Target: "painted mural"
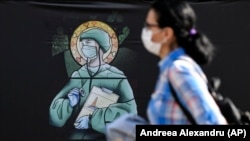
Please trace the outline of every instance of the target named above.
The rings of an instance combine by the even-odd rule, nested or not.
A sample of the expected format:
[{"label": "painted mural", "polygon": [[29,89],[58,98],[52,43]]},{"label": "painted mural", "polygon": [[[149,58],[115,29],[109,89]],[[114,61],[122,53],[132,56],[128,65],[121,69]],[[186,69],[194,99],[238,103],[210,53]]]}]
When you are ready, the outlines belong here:
[{"label": "painted mural", "polygon": [[[124,112],[135,112],[133,107],[136,106],[138,114],[146,116],[147,103],[154,88],[158,73],[157,58],[147,52],[141,43],[140,38],[141,29],[143,25],[148,6],[143,0],[133,0],[131,1],[60,1],[28,1],[24,2],[6,1],[0,2],[1,33],[1,71],[0,108],[1,112],[0,121],[1,133],[0,140],[8,141],[19,140],[45,141],[77,140],[103,140],[103,127]],[[218,48],[216,57],[211,66],[204,68],[209,76],[219,76],[222,81],[220,92],[230,97],[244,110],[249,110],[249,87],[250,75],[246,75],[250,70],[250,65],[244,60],[249,60],[250,32],[249,11],[250,3],[242,0],[229,2],[208,2],[193,4],[198,14],[199,27],[210,36]],[[103,41],[109,39],[111,47],[104,46],[98,41],[101,36]],[[110,99],[100,105],[101,98],[99,92]],[[122,102],[129,102],[135,105],[124,107]],[[119,85],[118,82],[126,83],[127,86]],[[91,122],[95,119],[99,119],[98,123]],[[98,33],[93,39],[90,35]],[[122,93],[126,89],[126,94]],[[108,104],[112,104],[104,109]]]},{"label": "painted mural", "polygon": [[[70,40],[70,45],[68,51],[65,47],[65,42],[67,45],[67,39],[66,35],[63,35],[63,30],[59,28],[57,38],[54,39],[53,50],[52,55],[56,54],[61,51],[65,51],[69,54],[65,55],[66,68],[70,78],[67,83],[56,95],[52,101],[49,110],[50,125],[58,127],[70,126],[67,128],[71,128],[69,135],[69,139],[88,139],[104,138],[105,126],[120,116],[126,113],[137,113],[137,106],[134,97],[133,89],[127,79],[126,75],[123,71],[116,67],[109,64],[115,59],[115,58],[118,53],[119,47],[119,41],[123,42],[126,36],[121,36],[117,37],[116,32],[107,24],[101,21],[96,20],[92,20],[83,23],[78,26],[73,33]],[[74,60],[74,64],[68,63],[73,61],[71,60]]]}]

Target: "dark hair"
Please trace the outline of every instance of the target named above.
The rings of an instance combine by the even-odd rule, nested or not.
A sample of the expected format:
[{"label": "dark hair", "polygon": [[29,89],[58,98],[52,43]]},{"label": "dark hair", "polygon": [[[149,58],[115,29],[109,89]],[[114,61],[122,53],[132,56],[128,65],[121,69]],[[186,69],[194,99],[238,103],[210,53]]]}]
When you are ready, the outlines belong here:
[{"label": "dark hair", "polygon": [[172,28],[177,39],[179,46],[183,47],[186,53],[194,59],[198,64],[203,65],[209,63],[213,59],[214,53],[214,47],[213,45],[207,37],[206,35],[201,33],[197,31],[196,26],[196,15],[194,11],[190,5],[185,1],[181,0],[156,0],[151,6],[156,12],[158,15],[157,19],[158,21],[159,27],[163,28],[168,26]]}]

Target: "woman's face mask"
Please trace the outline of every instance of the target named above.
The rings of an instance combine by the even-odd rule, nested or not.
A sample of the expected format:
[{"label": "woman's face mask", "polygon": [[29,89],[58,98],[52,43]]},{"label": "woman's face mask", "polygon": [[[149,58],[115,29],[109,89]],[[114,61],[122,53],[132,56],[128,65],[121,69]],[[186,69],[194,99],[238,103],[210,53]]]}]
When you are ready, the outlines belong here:
[{"label": "woman's face mask", "polygon": [[85,57],[91,60],[96,58],[97,56],[97,51],[96,44],[94,40],[93,40],[86,39],[82,40],[82,52]]},{"label": "woman's face mask", "polygon": [[147,28],[145,26],[142,30],[141,38],[144,46],[148,52],[149,52],[157,56],[159,56],[162,44],[161,43],[157,43],[153,42],[152,41],[153,32]]}]

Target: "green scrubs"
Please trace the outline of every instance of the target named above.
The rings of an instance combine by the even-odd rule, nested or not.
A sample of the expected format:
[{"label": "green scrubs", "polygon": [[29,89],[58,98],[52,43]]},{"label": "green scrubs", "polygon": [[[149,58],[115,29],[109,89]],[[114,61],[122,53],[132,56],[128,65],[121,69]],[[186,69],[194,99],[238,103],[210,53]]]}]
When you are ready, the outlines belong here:
[{"label": "green scrubs", "polygon": [[[80,111],[86,100],[89,94],[90,89],[95,86],[108,89],[119,95],[118,103],[112,104],[105,108],[100,108],[96,109],[90,118],[89,123],[89,127],[95,131],[101,133],[105,133],[105,125],[111,122],[120,116],[126,113],[132,113],[137,114],[137,106],[134,97],[132,89],[126,77],[123,72],[114,67],[109,65],[110,64],[106,64],[99,67],[88,67],[88,70],[86,65],[82,66],[78,71],[73,72],[70,80],[64,87],[56,96],[53,100],[50,107],[50,124],[57,127],[63,127],[66,123],[70,123],[72,125]],[[82,88],[84,92],[80,97],[80,100],[77,106],[71,107],[67,95],[72,88]],[[92,79],[89,74],[89,73],[94,76]],[[98,69],[98,73],[94,74],[96,73]]]}]

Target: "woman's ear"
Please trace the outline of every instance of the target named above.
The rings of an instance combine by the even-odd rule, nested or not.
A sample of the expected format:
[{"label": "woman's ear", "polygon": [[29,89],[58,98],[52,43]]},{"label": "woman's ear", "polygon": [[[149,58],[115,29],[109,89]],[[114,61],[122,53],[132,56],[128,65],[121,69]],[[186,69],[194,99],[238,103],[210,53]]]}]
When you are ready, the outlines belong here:
[{"label": "woman's ear", "polygon": [[170,27],[165,27],[164,29],[163,27],[163,32],[165,37],[167,40],[171,40],[174,36],[174,32],[172,28]]}]

